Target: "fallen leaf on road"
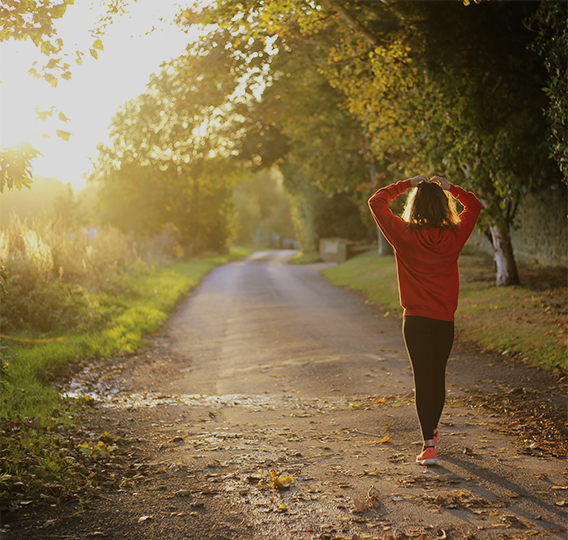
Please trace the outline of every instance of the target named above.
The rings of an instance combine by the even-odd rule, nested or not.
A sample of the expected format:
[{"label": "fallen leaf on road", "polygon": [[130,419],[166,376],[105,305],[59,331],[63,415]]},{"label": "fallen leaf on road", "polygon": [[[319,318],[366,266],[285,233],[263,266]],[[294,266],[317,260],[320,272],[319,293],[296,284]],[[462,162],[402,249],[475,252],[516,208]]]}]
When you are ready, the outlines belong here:
[{"label": "fallen leaf on road", "polygon": [[425,496],[424,498],[428,500],[440,508],[451,509],[460,509],[485,508],[490,507],[495,508],[504,507],[506,504],[499,501],[493,501],[480,497],[475,496],[473,493],[462,490],[449,492],[441,493],[434,497],[432,496]]},{"label": "fallen leaf on road", "polygon": [[390,441],[390,435],[386,434],[381,440],[370,443],[373,445],[377,445],[386,443]]},{"label": "fallen leaf on road", "polygon": [[146,522],[144,521],[152,520],[153,518],[153,516],[145,515],[146,516],[141,516],[138,520],[139,523]]},{"label": "fallen leaf on road", "polygon": [[380,504],[378,491],[372,486],[368,491],[366,499],[362,500],[357,498],[353,498],[354,509],[352,511],[355,513],[360,513],[364,512],[368,510],[374,510],[380,508],[381,504]]},{"label": "fallen leaf on road", "polygon": [[367,496],[367,507],[370,509],[378,509],[381,505],[379,499],[379,494],[375,487],[373,485],[369,490]]},{"label": "fallen leaf on road", "polygon": [[390,462],[395,463],[401,462],[405,460],[405,454],[401,452],[399,452],[385,458]]},{"label": "fallen leaf on road", "polygon": [[525,529],[529,527],[528,525],[519,520],[516,516],[512,515],[508,515],[500,517],[500,520],[515,527],[516,528],[520,528]]},{"label": "fallen leaf on road", "polygon": [[265,474],[263,473],[260,479],[257,484],[258,489],[265,489],[269,487],[272,487],[278,490],[282,490],[288,488],[293,484],[294,480],[292,476],[286,474],[280,475],[278,473],[275,469],[269,469],[270,476],[271,477],[267,479]]},{"label": "fallen leaf on road", "polygon": [[366,509],[366,502],[359,499],[353,499],[354,507],[355,507],[353,511],[359,513],[364,512]]}]

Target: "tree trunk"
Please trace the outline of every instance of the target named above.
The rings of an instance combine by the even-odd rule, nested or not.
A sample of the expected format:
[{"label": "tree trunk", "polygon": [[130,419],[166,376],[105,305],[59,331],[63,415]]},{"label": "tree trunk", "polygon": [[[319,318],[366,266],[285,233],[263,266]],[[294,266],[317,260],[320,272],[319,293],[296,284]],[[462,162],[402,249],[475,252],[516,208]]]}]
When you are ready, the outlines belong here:
[{"label": "tree trunk", "polygon": [[494,253],[494,258],[496,266],[496,277],[495,286],[502,286],[519,285],[519,278],[508,227],[501,222],[495,222],[489,226],[491,234]]},{"label": "tree trunk", "polygon": [[390,243],[387,241],[379,227],[377,227],[378,249],[379,255],[393,255],[393,249]]},{"label": "tree trunk", "polygon": [[[392,247],[386,239],[383,234],[379,227],[377,225],[378,251],[378,255],[393,255],[394,251]],[[365,149],[370,158],[368,163],[370,172],[371,184],[375,186],[377,185],[377,181],[378,175],[376,166],[375,161],[370,152],[368,138],[365,138]]]}]

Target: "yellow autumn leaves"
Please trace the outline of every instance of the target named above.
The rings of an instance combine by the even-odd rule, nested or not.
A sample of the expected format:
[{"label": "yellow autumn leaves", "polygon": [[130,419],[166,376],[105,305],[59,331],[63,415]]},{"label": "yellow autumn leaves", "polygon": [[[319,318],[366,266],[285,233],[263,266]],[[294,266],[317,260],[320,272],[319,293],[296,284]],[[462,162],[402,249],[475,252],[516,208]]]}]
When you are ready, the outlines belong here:
[{"label": "yellow autumn leaves", "polygon": [[287,474],[280,474],[274,469],[270,469],[269,472],[270,476],[268,478],[263,470],[263,475],[257,485],[258,489],[264,490],[262,489],[273,488],[279,490],[283,490],[289,488],[294,482],[294,478]]}]

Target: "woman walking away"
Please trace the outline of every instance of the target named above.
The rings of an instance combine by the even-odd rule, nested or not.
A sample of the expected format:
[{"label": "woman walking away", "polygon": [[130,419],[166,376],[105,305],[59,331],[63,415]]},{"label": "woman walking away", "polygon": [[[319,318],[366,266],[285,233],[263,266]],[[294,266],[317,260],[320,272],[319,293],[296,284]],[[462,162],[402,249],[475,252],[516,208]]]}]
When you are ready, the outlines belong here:
[{"label": "woman walking away", "polygon": [[[438,176],[419,175],[379,189],[368,201],[375,220],[386,238],[395,249],[400,300],[404,309],[403,334],[414,377],[416,407],[424,442],[422,451],[415,460],[422,465],[437,464],[436,447],[438,436],[438,424],[445,403],[445,372],[454,337],[454,315],[457,307],[459,287],[458,257],[474,228],[482,207],[476,196]],[[402,219],[394,215],[388,207],[391,201],[411,188],[416,188],[410,193]],[[459,216],[456,211],[454,197],[465,207]]]}]

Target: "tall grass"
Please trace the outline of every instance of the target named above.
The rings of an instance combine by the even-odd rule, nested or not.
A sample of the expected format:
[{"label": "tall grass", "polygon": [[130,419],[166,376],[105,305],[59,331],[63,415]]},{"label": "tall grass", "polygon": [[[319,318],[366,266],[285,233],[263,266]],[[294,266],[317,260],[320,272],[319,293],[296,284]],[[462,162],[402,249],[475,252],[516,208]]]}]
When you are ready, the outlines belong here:
[{"label": "tall grass", "polygon": [[30,222],[14,217],[8,225],[0,234],[0,266],[4,267],[8,275],[7,294],[2,296],[2,308],[0,314],[0,325],[4,334],[32,333],[51,334],[64,330],[89,331],[102,327],[115,310],[110,308],[104,294],[114,296],[125,287],[125,276],[135,271],[144,271],[151,264],[167,255],[172,245],[171,239],[162,238],[161,245],[154,245],[152,250],[142,247],[130,237],[111,227],[95,229],[73,229],[65,221],[34,217]]}]

